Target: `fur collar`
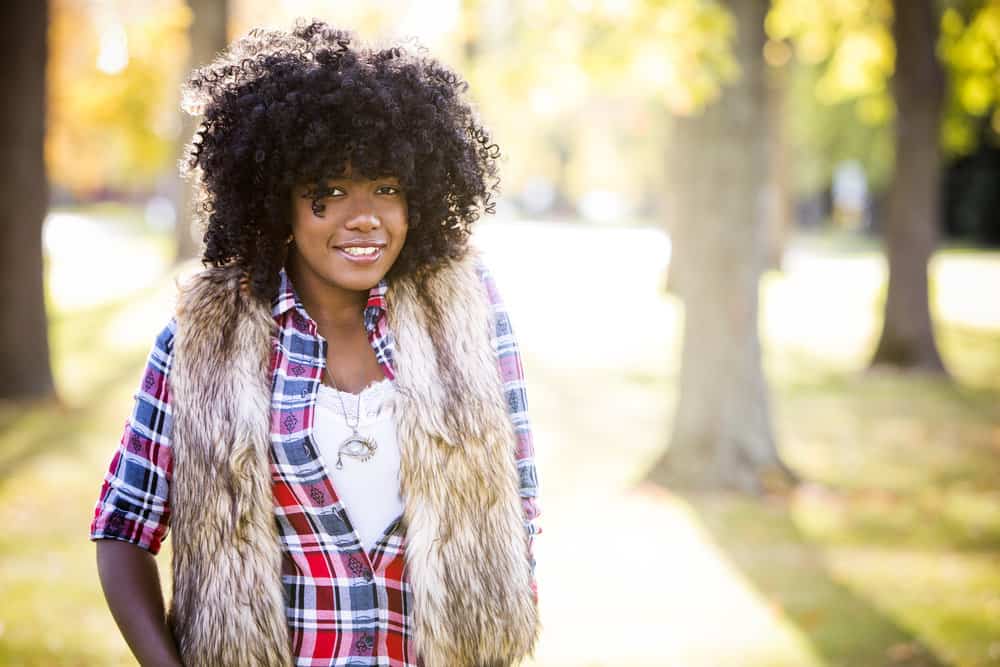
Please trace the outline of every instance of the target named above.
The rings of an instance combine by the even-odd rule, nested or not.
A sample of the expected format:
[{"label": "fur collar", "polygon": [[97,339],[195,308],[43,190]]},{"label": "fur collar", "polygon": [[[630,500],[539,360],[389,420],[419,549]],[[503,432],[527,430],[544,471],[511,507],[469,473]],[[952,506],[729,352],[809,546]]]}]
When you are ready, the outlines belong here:
[{"label": "fur collar", "polygon": [[[401,494],[404,500],[405,560],[414,600],[415,644],[427,667],[503,666],[531,655],[540,627],[530,587],[530,571],[514,456],[515,438],[507,410],[491,337],[492,313],[470,251],[464,260],[450,262],[423,280],[405,279],[392,282],[387,293],[387,318],[396,342],[397,426],[401,451]],[[172,382],[174,460],[172,506],[174,592],[168,617],[186,666],[292,665],[280,573],[282,555],[274,516],[269,467],[272,339],[277,329],[269,309],[239,290],[239,273],[229,267],[204,269],[179,290]]]}]

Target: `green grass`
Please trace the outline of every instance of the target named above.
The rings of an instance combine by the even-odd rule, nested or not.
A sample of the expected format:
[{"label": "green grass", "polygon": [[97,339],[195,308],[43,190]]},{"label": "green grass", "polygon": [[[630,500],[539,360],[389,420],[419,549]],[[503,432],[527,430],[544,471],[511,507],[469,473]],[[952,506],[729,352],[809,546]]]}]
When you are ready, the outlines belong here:
[{"label": "green grass", "polygon": [[[1000,664],[1000,324],[938,316],[938,343],[955,383],[888,372],[861,374],[877,335],[880,283],[863,272],[843,300],[827,300],[837,336],[797,319],[806,300],[800,292],[824,288],[822,283],[802,285],[796,273],[767,276],[762,297],[765,364],[772,382],[772,413],[782,456],[810,482],[789,499],[758,502],[728,495],[682,496],[637,482],[668,438],[676,392],[677,328],[651,334],[649,355],[640,363],[616,353],[634,345],[635,330],[592,346],[594,359],[553,363],[526,321],[521,329],[540,477],[543,534],[535,542],[544,630],[533,667],[756,667],[983,666]],[[0,619],[0,665],[134,665],[103,602],[87,531],[102,477],[119,439],[146,354],[168,310],[148,306],[173,290],[169,276],[158,284],[90,308],[52,312],[53,361],[64,404],[24,409],[0,406]],[[946,250],[936,282],[936,308],[947,315],[962,298],[985,301],[1000,262],[998,253]],[[832,261],[831,271],[858,261],[878,262],[877,248],[843,241],[805,238],[803,247]],[[658,312],[674,312],[678,305],[651,285],[647,297]],[[120,330],[104,326],[113,317],[133,330],[122,342]],[[595,303],[593,317],[607,317],[613,304]],[[166,576],[169,541],[159,561]]]}]

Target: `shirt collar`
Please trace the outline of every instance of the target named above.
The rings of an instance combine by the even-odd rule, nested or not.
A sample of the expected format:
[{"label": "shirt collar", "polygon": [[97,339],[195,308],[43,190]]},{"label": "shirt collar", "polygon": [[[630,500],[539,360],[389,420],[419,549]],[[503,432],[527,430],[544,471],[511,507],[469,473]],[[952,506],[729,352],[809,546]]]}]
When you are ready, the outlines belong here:
[{"label": "shirt collar", "polygon": [[[279,285],[277,293],[272,302],[272,316],[276,319],[295,306],[305,313],[305,309],[294,288],[284,266],[282,266],[279,273]],[[381,315],[386,309],[386,295],[388,284],[384,277],[375,286],[370,289],[366,306],[364,310],[364,323],[367,331],[373,331]]]}]

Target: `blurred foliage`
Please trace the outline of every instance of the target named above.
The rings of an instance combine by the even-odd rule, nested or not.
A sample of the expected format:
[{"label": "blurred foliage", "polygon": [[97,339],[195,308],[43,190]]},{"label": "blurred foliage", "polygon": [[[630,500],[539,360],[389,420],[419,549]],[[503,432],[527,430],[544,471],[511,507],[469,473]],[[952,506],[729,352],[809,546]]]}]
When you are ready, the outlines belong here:
[{"label": "blurred foliage", "polygon": [[524,0],[473,0],[433,3],[433,8],[410,2],[339,2],[336,6],[311,0],[277,4],[246,0],[234,4],[236,34],[258,24],[287,29],[295,16],[317,17],[358,32],[362,38],[379,41],[414,36],[470,82],[470,95],[501,148],[504,162],[502,188],[507,193],[517,193],[536,184],[554,188],[563,205],[595,190],[615,191],[637,204],[660,190],[664,140],[664,104],[678,112],[692,111],[718,94],[720,83],[737,75],[728,47],[732,30],[728,15],[708,0],[681,0],[657,3],[576,0],[572,3],[535,3]]},{"label": "blurred foliage", "polygon": [[890,25],[892,12],[890,0],[775,0],[764,25],[772,44],[792,43],[795,59],[786,65],[788,88],[786,117],[796,166],[794,188],[801,192],[815,192],[830,183],[835,165],[852,158],[862,164],[873,188],[882,189],[891,177],[893,153],[891,124],[895,106],[888,83],[892,71],[895,54]]},{"label": "blurred foliage", "polygon": [[[798,191],[815,191],[829,182],[834,165],[850,157],[862,163],[875,190],[884,188],[893,170],[892,126],[895,105],[889,83],[894,68],[895,50],[891,32],[892,8],[890,0],[774,0],[765,25],[772,43],[791,42],[796,58],[790,74],[789,123],[796,154],[796,184]],[[992,112],[992,137],[1000,136],[1000,78],[996,77],[1000,60],[1000,0],[948,0],[941,16],[941,36],[936,50],[948,74],[949,88],[941,135],[942,145],[950,156],[967,154],[976,148],[984,118],[988,123]]]},{"label": "blurred foliage", "polygon": [[838,164],[848,160],[855,160],[862,164],[871,187],[875,190],[883,189],[891,178],[894,150],[892,133],[888,118],[861,120],[866,101],[881,109],[881,100],[888,99],[888,106],[882,110],[890,116],[893,112],[893,102],[887,94],[866,95],[864,99],[845,99],[825,104],[820,102],[815,92],[823,74],[821,66],[803,63],[796,63],[788,66],[787,110],[785,119],[788,129],[795,168],[793,175],[795,191],[809,193],[821,190],[831,182],[832,173]]},{"label": "blurred foliage", "polygon": [[795,53],[802,62],[814,65],[823,64],[824,68],[814,87],[818,102],[829,104],[855,99],[867,103],[858,105],[858,120],[872,122],[886,121],[891,103],[887,83],[893,67],[894,50],[890,27],[892,12],[890,0],[774,0],[765,25],[768,35],[775,39],[794,38]]},{"label": "blurred foliage", "polygon": [[[672,116],[697,113],[740,73],[732,54],[733,19],[717,0],[574,0],[564,3],[517,0],[468,0],[430,3],[393,0],[358,2],[231,0],[231,31],[236,36],[255,26],[288,28],[296,16],[316,17],[357,31],[363,38],[381,40],[414,35],[471,81],[471,94],[505,154],[503,189],[515,195],[537,183],[554,189],[558,202],[569,208],[590,192],[611,191],[649,212],[663,195],[663,166],[670,157],[669,135]],[[183,0],[128,3],[123,0],[53,0],[47,158],[54,183],[83,195],[101,188],[146,189],[172,170],[181,118],[176,95],[187,64],[187,27],[193,17]],[[795,190],[813,193],[829,184],[834,166],[847,159],[861,162],[875,191],[884,187],[892,172],[894,104],[889,86],[894,60],[891,0],[774,0],[765,26],[770,39],[763,55],[787,86],[785,115],[793,155]],[[938,53],[949,71],[949,96],[942,131],[942,143],[952,155],[973,150],[979,138],[1000,133],[1000,77],[1000,0],[945,0]]]},{"label": "blurred foliage", "polygon": [[541,88],[556,101],[549,104],[566,107],[581,103],[580,93],[599,91],[604,94],[634,94],[637,90],[662,102],[673,113],[690,115],[719,96],[721,86],[738,75],[738,65],[729,51],[735,27],[729,14],[711,0],[685,0],[633,2],[610,0],[576,0],[569,10],[554,3],[537,3],[520,0],[517,13],[522,23],[522,35],[516,44],[531,53],[544,54],[539,67],[523,68],[515,61],[506,61],[523,79],[529,90]]},{"label": "blurred foliage", "polygon": [[981,135],[983,122],[988,122],[994,138],[1000,136],[1000,44],[1000,0],[990,0],[976,10],[948,7],[942,17],[942,36],[937,49],[942,61],[948,65],[951,76],[949,82],[951,92],[943,129],[943,137],[946,148],[955,153],[966,154],[974,149]]},{"label": "blurred foliage", "polygon": [[225,0],[228,4],[230,34],[234,36],[242,35],[255,27],[263,26],[275,29],[289,30],[296,18],[318,18],[338,27],[345,27],[355,30],[361,35],[370,37],[384,34],[401,21],[404,11],[412,8],[413,2],[394,0],[369,0],[365,2],[346,0],[339,0],[335,3],[328,0],[285,0],[281,2],[270,0]]},{"label": "blurred foliage", "polygon": [[98,3],[75,0],[52,0],[48,78],[48,120],[46,159],[52,182],[82,196],[107,186],[117,189],[146,188],[173,160],[180,123],[177,107],[180,79],[188,52],[187,29],[192,15],[182,0],[158,0],[144,3],[110,2]]},{"label": "blurred foliage", "polygon": [[729,14],[711,0],[638,1],[620,0],[575,0],[571,3],[531,2],[524,0],[481,0],[462,4],[463,72],[471,81],[473,92],[504,151],[520,161],[505,172],[505,183],[518,190],[536,181],[551,183],[570,202],[598,191],[610,191],[625,197],[633,207],[653,203],[662,195],[664,148],[668,140],[669,114],[693,114],[718,96],[722,85],[739,75],[730,47],[734,28]]}]

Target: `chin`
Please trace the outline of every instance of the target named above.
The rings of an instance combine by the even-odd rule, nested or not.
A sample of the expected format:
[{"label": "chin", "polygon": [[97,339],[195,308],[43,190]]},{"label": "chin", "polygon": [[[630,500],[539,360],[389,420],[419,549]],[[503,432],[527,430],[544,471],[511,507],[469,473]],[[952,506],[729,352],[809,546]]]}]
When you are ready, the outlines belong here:
[{"label": "chin", "polygon": [[344,274],[327,276],[327,281],[341,288],[356,291],[367,291],[377,285],[380,280],[384,277],[385,272],[373,267],[368,270],[357,270],[353,271],[349,274]]}]

